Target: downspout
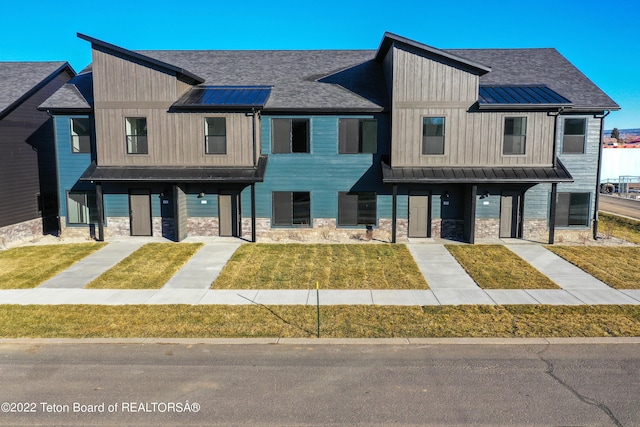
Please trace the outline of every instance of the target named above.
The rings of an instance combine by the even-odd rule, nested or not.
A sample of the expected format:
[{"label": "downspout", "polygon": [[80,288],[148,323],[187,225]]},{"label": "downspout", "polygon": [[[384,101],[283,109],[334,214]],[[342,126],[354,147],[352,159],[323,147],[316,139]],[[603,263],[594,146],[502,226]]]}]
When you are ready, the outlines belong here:
[{"label": "downspout", "polygon": [[611,111],[609,109],[605,114],[599,117],[594,114],[594,118],[600,118],[600,128],[599,147],[597,167],[596,183],[595,196],[594,211],[593,222],[593,239],[597,241],[598,226],[599,222],[599,218],[598,213],[600,196],[599,198],[600,190],[600,179],[602,163],[603,146],[604,124],[604,119],[609,115]]},{"label": "downspout", "polygon": [[253,142],[253,166],[256,167],[257,165],[257,159],[258,155],[257,150],[257,137],[256,130],[257,132],[256,121],[256,117],[257,113],[255,108],[252,108],[252,120]]},{"label": "downspout", "polygon": [[[557,133],[558,125],[558,120],[560,116],[560,114],[564,111],[564,107],[560,107],[554,116],[554,124],[553,137],[552,166],[555,170],[556,166],[557,160],[557,143],[558,137]],[[549,114],[552,115],[554,114]]]}]

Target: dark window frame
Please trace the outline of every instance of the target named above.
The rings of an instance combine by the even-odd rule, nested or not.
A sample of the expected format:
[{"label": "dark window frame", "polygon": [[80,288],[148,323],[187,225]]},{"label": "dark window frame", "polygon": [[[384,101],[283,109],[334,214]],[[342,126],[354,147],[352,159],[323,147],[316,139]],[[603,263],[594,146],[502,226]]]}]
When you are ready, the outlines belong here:
[{"label": "dark window frame", "polygon": [[[227,132],[226,117],[215,116],[217,117],[204,117],[205,147],[205,155],[227,155]],[[208,121],[222,123],[222,126],[216,125],[210,126]],[[209,133],[213,127],[214,132],[218,130],[218,133]],[[219,132],[222,127],[223,132]]]},{"label": "dark window frame", "polygon": [[373,192],[338,192],[338,212],[337,225],[341,227],[348,227],[365,225],[366,226],[374,226],[377,222],[377,193]]},{"label": "dark window frame", "polygon": [[[126,144],[127,154],[134,155],[145,155],[149,154],[148,143],[148,133],[147,128],[148,124],[147,117],[139,116],[129,116],[125,118],[125,126]],[[137,125],[134,130],[131,120],[144,120],[143,129],[138,129]],[[135,131],[144,131],[140,133],[132,133]]]},{"label": "dark window frame", "polygon": [[377,120],[370,118],[340,118],[338,121],[338,154],[377,154]]},{"label": "dark window frame", "polygon": [[[522,156],[526,155],[527,128],[528,124],[527,116],[509,116],[504,118],[503,147],[502,154],[506,156]],[[516,120],[520,121],[520,133],[516,133],[517,129],[515,123]],[[515,150],[516,143],[521,145],[521,150]],[[510,125],[507,122],[513,121]],[[506,150],[509,145],[510,150]]]},{"label": "dark window frame", "polygon": [[[563,125],[563,137],[562,154],[585,154],[586,150],[587,122],[586,118],[582,117],[581,118],[573,117],[565,117]],[[568,126],[568,121],[581,122],[581,126],[582,128],[581,133],[574,133],[577,129],[573,126]],[[566,132],[570,129],[570,133]],[[574,148],[579,146],[579,149]]]},{"label": "dark window frame", "polygon": [[[71,150],[73,154],[91,154],[91,122],[89,117],[71,117],[69,120],[71,144]],[[75,132],[76,129],[75,124],[85,128],[86,134],[79,134]],[[87,121],[83,127],[80,122],[80,121]]]},{"label": "dark window frame", "polygon": [[[423,116],[422,125],[422,142],[421,155],[445,155],[446,139],[446,116]],[[441,121],[441,123],[437,123],[437,121]]]},{"label": "dark window frame", "polygon": [[311,210],[311,193],[308,191],[272,191],[272,226],[277,227],[312,227]]},{"label": "dark window frame", "polygon": [[[70,225],[89,225],[98,223],[98,217],[96,197],[97,196],[95,191],[80,190],[66,190],[66,222]],[[77,215],[74,215],[74,221],[72,221],[70,204],[70,200],[84,208],[86,212],[78,210]],[[82,196],[82,204],[79,199],[72,199],[71,195]],[[77,216],[78,221],[75,220]]]},{"label": "dark window frame", "polygon": [[272,118],[271,150],[272,154],[309,154],[311,151],[311,120],[308,118]]},{"label": "dark window frame", "polygon": [[555,225],[558,227],[572,227],[587,228],[590,226],[591,192],[558,192],[556,202],[556,212]]}]

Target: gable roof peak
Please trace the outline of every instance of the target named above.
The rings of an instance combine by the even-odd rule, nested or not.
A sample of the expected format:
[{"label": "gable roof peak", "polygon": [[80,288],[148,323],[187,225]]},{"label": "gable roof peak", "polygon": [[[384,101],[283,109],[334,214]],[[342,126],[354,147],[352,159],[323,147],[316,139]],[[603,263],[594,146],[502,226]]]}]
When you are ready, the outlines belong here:
[{"label": "gable roof peak", "polygon": [[431,46],[388,32],[385,32],[378,50],[375,57],[376,61],[382,61],[391,47],[395,45],[403,47],[415,51],[438,57],[463,67],[472,69],[480,75],[486,74],[491,71],[491,67],[479,63],[468,59]]}]

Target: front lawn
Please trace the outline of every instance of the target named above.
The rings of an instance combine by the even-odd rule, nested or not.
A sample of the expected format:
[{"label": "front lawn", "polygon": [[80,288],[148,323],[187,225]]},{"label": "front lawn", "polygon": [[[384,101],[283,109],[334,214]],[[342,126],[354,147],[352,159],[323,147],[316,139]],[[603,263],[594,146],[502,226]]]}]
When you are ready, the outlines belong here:
[{"label": "front lawn", "polygon": [[[165,305],[95,306],[85,305],[39,306],[4,305],[0,311],[0,337],[7,338],[215,338],[248,337],[315,337],[317,330],[316,306],[211,306]],[[517,306],[438,306],[416,307],[380,306],[329,306],[321,308],[321,338],[453,337],[605,337],[640,336],[640,306]]]},{"label": "front lawn", "polygon": [[372,244],[253,244],[241,246],[226,265],[217,279],[212,285],[212,289],[314,289],[317,282],[321,289],[428,289],[427,284],[406,245]]},{"label": "front lawn", "polygon": [[85,288],[102,289],[159,289],[202,247],[203,243],[148,243],[88,284]]},{"label": "front lawn", "polygon": [[559,289],[560,287],[517,255],[502,245],[444,245],[479,286],[485,289]]},{"label": "front lawn", "polygon": [[19,247],[0,252],[0,289],[18,289],[33,288],[60,273],[78,261],[103,247],[105,243],[85,243],[81,244],[69,244],[30,246]]},{"label": "front lawn", "polygon": [[636,244],[640,244],[640,222],[632,219],[616,215],[600,212],[598,216],[600,224],[599,227],[599,232],[604,234],[605,237],[610,236],[616,237]]},{"label": "front lawn", "polygon": [[640,289],[640,271],[638,263],[640,259],[640,247],[628,246],[607,247],[585,246],[557,246],[546,246],[547,249],[558,255],[610,286],[617,289]]}]

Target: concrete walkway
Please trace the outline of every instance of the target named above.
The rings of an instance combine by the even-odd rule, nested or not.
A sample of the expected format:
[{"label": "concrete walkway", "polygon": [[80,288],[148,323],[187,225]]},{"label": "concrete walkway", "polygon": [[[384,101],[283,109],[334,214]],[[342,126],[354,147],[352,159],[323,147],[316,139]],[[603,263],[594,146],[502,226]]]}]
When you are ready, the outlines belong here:
[{"label": "concrete walkway", "polygon": [[321,290],[317,293],[315,289],[295,290],[211,290],[210,286],[241,242],[234,239],[188,239],[188,241],[202,241],[206,244],[159,290],[82,289],[85,285],[144,244],[153,241],[161,241],[156,238],[129,238],[111,242],[106,247],[87,257],[35,289],[0,290],[0,304],[40,305],[81,304],[110,305],[150,304],[227,305],[263,304],[268,305],[317,305],[317,294],[321,305],[378,305],[423,306],[478,304],[540,304],[555,305],[640,304],[640,290],[619,291],[611,288],[537,244],[507,244],[506,246],[563,288],[556,290],[485,290],[480,288],[462,268],[440,242],[411,243],[407,245],[429,285],[429,290]]}]

